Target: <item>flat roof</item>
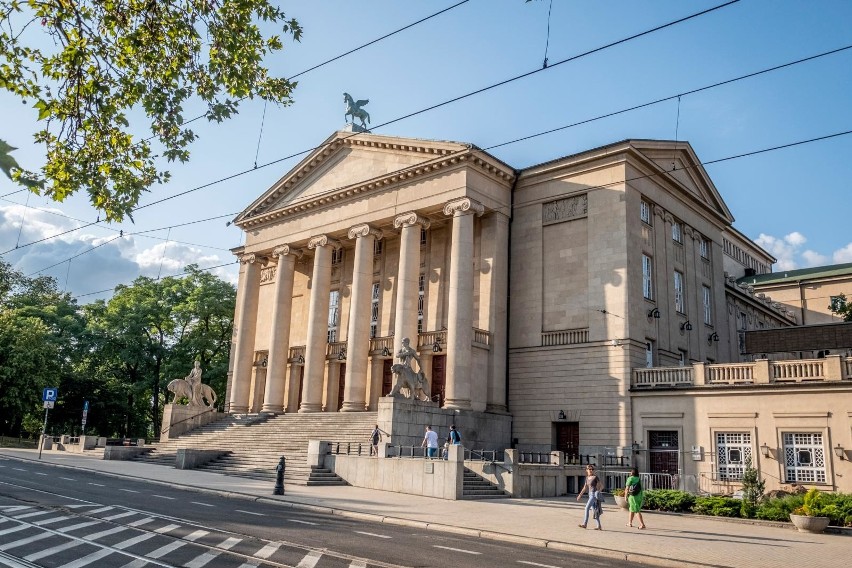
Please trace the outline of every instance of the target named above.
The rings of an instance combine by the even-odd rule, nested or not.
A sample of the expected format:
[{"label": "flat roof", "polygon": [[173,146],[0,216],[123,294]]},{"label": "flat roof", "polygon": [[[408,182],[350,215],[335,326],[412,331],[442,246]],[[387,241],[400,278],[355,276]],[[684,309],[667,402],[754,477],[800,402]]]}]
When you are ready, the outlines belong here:
[{"label": "flat roof", "polygon": [[751,285],[760,284],[768,284],[790,282],[794,282],[800,280],[807,280],[829,278],[839,276],[852,275],[852,263],[841,264],[782,271],[772,273],[741,277],[738,282]]}]

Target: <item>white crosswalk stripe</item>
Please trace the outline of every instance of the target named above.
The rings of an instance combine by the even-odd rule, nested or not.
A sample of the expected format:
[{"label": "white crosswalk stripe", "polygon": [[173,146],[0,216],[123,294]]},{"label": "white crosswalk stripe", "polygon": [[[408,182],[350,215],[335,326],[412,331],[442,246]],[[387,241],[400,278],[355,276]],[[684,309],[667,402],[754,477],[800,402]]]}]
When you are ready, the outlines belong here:
[{"label": "white crosswalk stripe", "polygon": [[7,550],[35,542],[52,536],[52,534],[48,532],[44,532],[32,536],[7,543],[0,546],[0,551],[4,551]]},{"label": "white crosswalk stripe", "polygon": [[210,550],[202,554],[191,561],[183,565],[187,568],[200,568],[206,565],[222,553],[220,549],[228,550],[243,540],[241,538],[229,537],[217,546],[218,550]]},{"label": "white crosswalk stripe", "polygon": [[14,519],[18,520],[23,519],[30,518],[34,517],[52,513],[54,511],[38,511],[21,515],[14,516]]},{"label": "white crosswalk stripe", "polygon": [[89,514],[94,514],[108,511],[113,510],[113,506],[107,506],[99,508],[86,512]]},{"label": "white crosswalk stripe", "polygon": [[314,568],[317,564],[321,558],[322,554],[316,551],[311,551],[301,560],[297,566],[297,568]]},{"label": "white crosswalk stripe", "polygon": [[6,529],[0,530],[0,535],[3,535],[12,533],[17,532],[23,530],[27,528],[27,525],[18,525],[17,526]]},{"label": "white crosswalk stripe", "polygon": [[1,510],[5,512],[15,512],[23,510],[26,510],[32,508],[29,506],[2,506],[4,507],[0,507],[0,511]]},{"label": "white crosswalk stripe", "polygon": [[84,544],[84,541],[74,540],[28,555],[23,560],[31,561],[35,561],[52,555]]},{"label": "white crosswalk stripe", "polygon": [[102,549],[79,559],[59,566],[56,568],[81,568],[99,560],[113,553],[112,549]]},{"label": "white crosswalk stripe", "polygon": [[141,519],[127,524],[131,527],[136,527],[153,522],[156,519],[152,517],[148,517]]},{"label": "white crosswalk stripe", "polygon": [[133,511],[129,511],[127,512],[121,513],[107,517],[104,517],[103,520],[107,521],[111,521],[122,518],[134,515],[137,513]]},{"label": "white crosswalk stripe", "polygon": [[264,547],[254,554],[255,557],[263,559],[267,559],[279,549],[281,545],[280,543],[273,543],[275,542],[266,544]]},{"label": "white crosswalk stripe", "polygon": [[54,517],[54,518],[37,521],[32,524],[37,526],[41,526],[58,522],[71,518],[73,517],[67,516]]},{"label": "white crosswalk stripe", "polygon": [[114,528],[90,534],[83,537],[87,540],[94,540],[122,532],[129,529],[124,526],[114,527]]},{"label": "white crosswalk stripe", "polygon": [[[180,525],[170,524],[163,527],[157,529],[154,531],[161,534],[169,532],[178,528],[180,528]],[[200,533],[209,534],[205,531],[195,531],[197,532],[192,534]],[[199,536],[195,538],[200,538]]]},{"label": "white crosswalk stripe", "polygon": [[354,560],[350,563],[349,568],[366,568],[367,566],[366,562],[358,560]]},{"label": "white crosswalk stripe", "polygon": [[144,533],[137,536],[126,540],[112,546],[115,548],[121,550],[123,550],[144,541],[148,540],[156,535],[149,533]]},{"label": "white crosswalk stripe", "polygon": [[87,522],[79,523],[74,525],[70,525],[70,526],[57,529],[57,532],[64,533],[98,524],[99,524],[99,521],[89,521]]},{"label": "white crosswalk stripe", "polygon": [[187,542],[183,541],[174,541],[155,550],[147,554],[146,556],[153,559],[157,559],[168,554],[173,551],[178,549],[187,544]]},{"label": "white crosswalk stripe", "polygon": [[139,558],[141,559],[136,559],[125,565],[120,568],[143,568],[149,563],[147,560]]}]

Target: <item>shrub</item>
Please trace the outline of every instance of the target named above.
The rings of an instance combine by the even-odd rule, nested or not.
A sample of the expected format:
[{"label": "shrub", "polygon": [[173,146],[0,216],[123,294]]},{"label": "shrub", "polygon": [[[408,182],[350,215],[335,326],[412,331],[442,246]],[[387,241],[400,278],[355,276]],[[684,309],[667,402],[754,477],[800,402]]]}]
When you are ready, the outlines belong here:
[{"label": "shrub", "polygon": [[803,504],[803,496],[799,495],[790,495],[781,498],[769,499],[764,500],[759,504],[755,513],[755,518],[764,520],[789,522],[789,516],[791,512]]},{"label": "shrub", "polygon": [[615,496],[624,496],[625,490],[622,488],[615,488],[617,489],[612,489],[611,494]]},{"label": "shrub", "polygon": [[833,494],[823,494],[822,497],[824,504],[821,515],[828,516],[831,520],[831,524],[842,526],[852,526],[852,494],[835,493]]},{"label": "shrub", "polygon": [[752,460],[748,456],[745,463],[745,468],[742,480],[743,496],[740,506],[740,515],[745,518],[753,518],[756,512],[757,506],[763,497],[765,489],[765,480],[760,479],[758,472],[752,465]]},{"label": "shrub", "polygon": [[647,509],[654,510],[678,512],[687,512],[691,510],[695,502],[695,496],[687,492],[675,490],[651,490],[644,493],[643,507]]},{"label": "shrub", "polygon": [[792,514],[810,516],[823,516],[822,511],[824,504],[824,498],[821,492],[816,488],[811,488],[805,495],[803,504],[792,512],[794,513]]},{"label": "shrub", "polygon": [[727,517],[739,517],[742,503],[740,499],[722,496],[711,496],[707,497],[699,497],[695,499],[695,503],[692,508],[692,511],[698,514]]}]

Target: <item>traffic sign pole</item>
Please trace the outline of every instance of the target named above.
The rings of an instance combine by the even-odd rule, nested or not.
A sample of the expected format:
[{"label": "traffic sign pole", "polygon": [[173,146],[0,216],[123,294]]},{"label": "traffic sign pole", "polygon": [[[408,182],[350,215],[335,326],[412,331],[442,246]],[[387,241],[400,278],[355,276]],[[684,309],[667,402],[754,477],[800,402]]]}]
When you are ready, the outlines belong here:
[{"label": "traffic sign pole", "polygon": [[41,459],[46,433],[46,428],[48,417],[49,408],[53,408],[54,404],[57,399],[58,388],[43,388],[43,400],[45,411],[44,423],[39,447],[39,454],[38,459]]},{"label": "traffic sign pole", "polygon": [[39,448],[39,454],[38,459],[40,460],[42,456],[42,452],[44,444],[46,432],[46,428],[48,417],[49,408],[45,406],[45,414],[42,434],[40,443]]}]

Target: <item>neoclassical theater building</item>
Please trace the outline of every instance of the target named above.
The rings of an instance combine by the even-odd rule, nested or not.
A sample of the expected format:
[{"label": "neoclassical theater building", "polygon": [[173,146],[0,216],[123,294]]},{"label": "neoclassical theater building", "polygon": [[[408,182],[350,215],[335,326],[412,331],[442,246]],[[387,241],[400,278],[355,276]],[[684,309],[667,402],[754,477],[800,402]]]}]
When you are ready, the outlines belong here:
[{"label": "neoclassical theater building", "polygon": [[[771,447],[779,483],[805,470],[816,478],[834,477],[833,465],[784,464],[787,448],[814,447],[832,464],[829,442],[852,448],[849,418],[852,366],[846,359],[830,362],[837,375],[807,383],[786,380],[742,350],[743,331],[797,325],[796,311],[741,282],[742,277],[769,273],[775,259],[733,227],[733,216],[688,142],[627,140],[518,170],[470,144],[337,131],[245,209],[234,221],[245,233],[245,245],[234,250],[241,263],[227,399],[229,412],[322,413],[377,411],[384,429],[398,442],[419,443],[424,421],[410,418],[419,411],[442,429],[452,421],[460,424],[466,441],[486,447],[636,456],[643,469],[697,476],[703,471],[714,484],[739,467],[730,460],[747,454],[766,463],[759,448]],[[394,381],[391,367],[405,337],[417,351],[432,401],[418,403],[387,398]]]}]

